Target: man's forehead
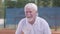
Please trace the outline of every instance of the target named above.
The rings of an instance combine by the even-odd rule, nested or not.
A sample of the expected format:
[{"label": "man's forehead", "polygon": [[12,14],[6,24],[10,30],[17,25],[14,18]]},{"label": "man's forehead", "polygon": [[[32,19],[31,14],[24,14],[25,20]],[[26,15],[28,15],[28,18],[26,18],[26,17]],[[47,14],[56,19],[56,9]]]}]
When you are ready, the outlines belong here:
[{"label": "man's forehead", "polygon": [[32,7],[28,7],[27,6],[26,11],[35,11],[35,9],[30,8]]},{"label": "man's forehead", "polygon": [[32,8],[31,7],[27,7],[26,10],[32,10]]}]

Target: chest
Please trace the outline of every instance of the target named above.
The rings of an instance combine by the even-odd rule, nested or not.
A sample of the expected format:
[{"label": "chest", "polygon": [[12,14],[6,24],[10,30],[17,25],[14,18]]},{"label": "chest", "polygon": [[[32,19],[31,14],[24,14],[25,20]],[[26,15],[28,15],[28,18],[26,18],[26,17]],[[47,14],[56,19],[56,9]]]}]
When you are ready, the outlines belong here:
[{"label": "chest", "polygon": [[32,26],[33,25],[27,24],[25,25],[24,25],[22,29],[24,33],[29,34],[40,34],[41,33],[42,34],[43,32],[43,28],[40,24],[36,24]]}]

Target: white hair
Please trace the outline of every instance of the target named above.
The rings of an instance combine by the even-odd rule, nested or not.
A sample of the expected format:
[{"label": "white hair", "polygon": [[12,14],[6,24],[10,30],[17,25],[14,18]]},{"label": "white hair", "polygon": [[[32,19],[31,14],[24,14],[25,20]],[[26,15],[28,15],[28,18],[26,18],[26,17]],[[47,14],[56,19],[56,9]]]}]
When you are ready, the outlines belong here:
[{"label": "white hair", "polygon": [[[33,3],[29,3],[25,5],[24,10],[25,10],[25,12],[27,7],[35,10],[36,11],[38,11],[38,8],[36,4]],[[38,12],[37,15],[38,17]]]},{"label": "white hair", "polygon": [[29,3],[25,5],[24,10],[25,10],[25,12],[27,7],[33,9],[37,11],[37,5],[36,5],[33,3]]}]

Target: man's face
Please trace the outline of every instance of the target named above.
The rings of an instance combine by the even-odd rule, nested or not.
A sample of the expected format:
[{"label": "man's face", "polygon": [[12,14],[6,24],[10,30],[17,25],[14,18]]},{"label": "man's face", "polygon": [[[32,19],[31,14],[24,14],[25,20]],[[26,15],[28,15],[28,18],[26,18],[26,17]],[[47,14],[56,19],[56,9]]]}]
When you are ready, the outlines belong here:
[{"label": "man's face", "polygon": [[25,15],[27,17],[28,21],[33,21],[35,19],[36,15],[37,10],[36,12],[34,9],[30,8],[26,8]]}]

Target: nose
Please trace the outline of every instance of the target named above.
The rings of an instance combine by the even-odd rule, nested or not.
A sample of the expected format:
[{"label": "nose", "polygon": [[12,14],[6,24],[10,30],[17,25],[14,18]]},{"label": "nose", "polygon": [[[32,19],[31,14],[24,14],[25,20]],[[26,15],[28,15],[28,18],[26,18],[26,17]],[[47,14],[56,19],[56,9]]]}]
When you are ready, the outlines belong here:
[{"label": "nose", "polygon": [[30,15],[29,11],[27,14]]}]

